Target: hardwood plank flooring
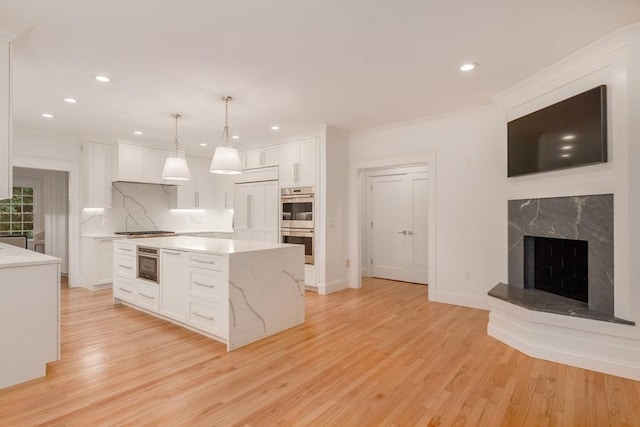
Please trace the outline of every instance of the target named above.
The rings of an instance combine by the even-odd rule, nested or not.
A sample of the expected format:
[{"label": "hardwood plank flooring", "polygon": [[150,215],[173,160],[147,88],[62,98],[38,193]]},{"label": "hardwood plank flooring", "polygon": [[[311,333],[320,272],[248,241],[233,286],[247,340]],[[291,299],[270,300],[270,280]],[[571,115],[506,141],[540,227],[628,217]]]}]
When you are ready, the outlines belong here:
[{"label": "hardwood plank flooring", "polygon": [[313,426],[529,426],[640,426],[640,382],[629,380],[531,358],[486,335],[488,312],[428,301],[426,286],[376,279],[365,279],[363,288],[323,296],[307,291],[307,320],[305,324],[227,354],[225,345],[124,306],[112,304],[111,290],[94,292],[64,288],[62,294],[62,360],[49,364],[47,377],[0,390],[0,426],[9,426],[257,426],[288,425]]}]

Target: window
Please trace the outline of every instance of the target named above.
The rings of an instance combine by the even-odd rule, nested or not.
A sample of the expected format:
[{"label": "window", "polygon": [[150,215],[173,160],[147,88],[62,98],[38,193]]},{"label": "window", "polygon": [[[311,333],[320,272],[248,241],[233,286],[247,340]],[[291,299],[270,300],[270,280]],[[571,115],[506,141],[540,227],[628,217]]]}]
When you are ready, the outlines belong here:
[{"label": "window", "polygon": [[22,187],[13,187],[13,198],[4,200],[0,200],[0,233],[5,234],[15,233],[18,234],[26,234],[30,240],[33,238],[34,215],[34,188],[29,186]]}]

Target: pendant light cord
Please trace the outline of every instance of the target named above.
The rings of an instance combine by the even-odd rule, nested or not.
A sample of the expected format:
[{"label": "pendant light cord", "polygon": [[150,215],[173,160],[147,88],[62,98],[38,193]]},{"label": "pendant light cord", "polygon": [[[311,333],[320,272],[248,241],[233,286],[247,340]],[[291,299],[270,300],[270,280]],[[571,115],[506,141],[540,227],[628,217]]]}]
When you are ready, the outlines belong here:
[{"label": "pendant light cord", "polygon": [[225,124],[222,135],[221,134],[221,139],[223,142],[222,146],[225,146],[230,147],[229,139],[228,120],[228,101],[234,99],[230,96],[222,96],[221,99],[225,101]]},{"label": "pendant light cord", "polygon": [[178,130],[178,120],[181,116],[182,115],[176,113],[171,115],[175,118],[175,151],[177,157],[178,155],[179,149]]}]

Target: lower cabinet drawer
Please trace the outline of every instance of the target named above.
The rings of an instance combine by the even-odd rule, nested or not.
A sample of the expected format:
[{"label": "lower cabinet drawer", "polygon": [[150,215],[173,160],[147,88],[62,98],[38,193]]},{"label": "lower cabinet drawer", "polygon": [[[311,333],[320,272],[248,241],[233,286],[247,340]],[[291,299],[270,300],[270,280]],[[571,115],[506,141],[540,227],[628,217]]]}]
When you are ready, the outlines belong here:
[{"label": "lower cabinet drawer", "polygon": [[196,267],[214,270],[221,270],[224,264],[223,261],[224,261],[223,257],[212,255],[191,253],[189,257],[189,264]]},{"label": "lower cabinet drawer", "polygon": [[123,255],[119,255],[116,257],[115,268],[115,274],[120,276],[124,276],[128,277],[135,278],[136,272],[136,257],[132,256]]},{"label": "lower cabinet drawer", "polygon": [[190,298],[189,305],[189,323],[196,328],[221,336],[223,332],[223,323],[221,306],[218,304],[194,298]]},{"label": "lower cabinet drawer", "polygon": [[114,282],[113,289],[114,296],[120,299],[129,301],[134,302],[137,300],[138,289],[138,285],[136,280],[117,277]]},{"label": "lower cabinet drawer", "polygon": [[209,300],[213,302],[220,303],[222,294],[222,287],[221,283],[222,273],[214,270],[202,270],[194,271],[194,270],[190,271],[190,285],[189,289],[190,295],[195,296]]},{"label": "lower cabinet drawer", "polygon": [[156,284],[146,283],[142,282],[138,282],[138,294],[137,303],[142,307],[155,311],[159,311],[159,286]]}]

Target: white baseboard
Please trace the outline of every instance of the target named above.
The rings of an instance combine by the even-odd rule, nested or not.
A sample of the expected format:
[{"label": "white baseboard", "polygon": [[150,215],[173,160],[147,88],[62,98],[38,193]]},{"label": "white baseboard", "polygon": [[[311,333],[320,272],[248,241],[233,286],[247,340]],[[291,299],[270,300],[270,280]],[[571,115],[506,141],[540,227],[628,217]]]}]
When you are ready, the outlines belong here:
[{"label": "white baseboard", "polygon": [[335,292],[343,290],[349,288],[349,284],[348,279],[341,279],[343,280],[338,280],[327,283],[318,283],[318,292],[323,295],[326,295]]},{"label": "white baseboard", "polygon": [[429,289],[429,300],[431,301],[450,304],[485,310],[489,310],[489,305],[486,296],[473,296],[466,294],[451,292],[433,290],[430,286]]},{"label": "white baseboard", "polygon": [[487,329],[489,335],[530,356],[546,360],[640,381],[640,340],[635,333],[637,326],[632,326],[532,311],[508,303],[494,298],[490,298],[491,312]]}]

